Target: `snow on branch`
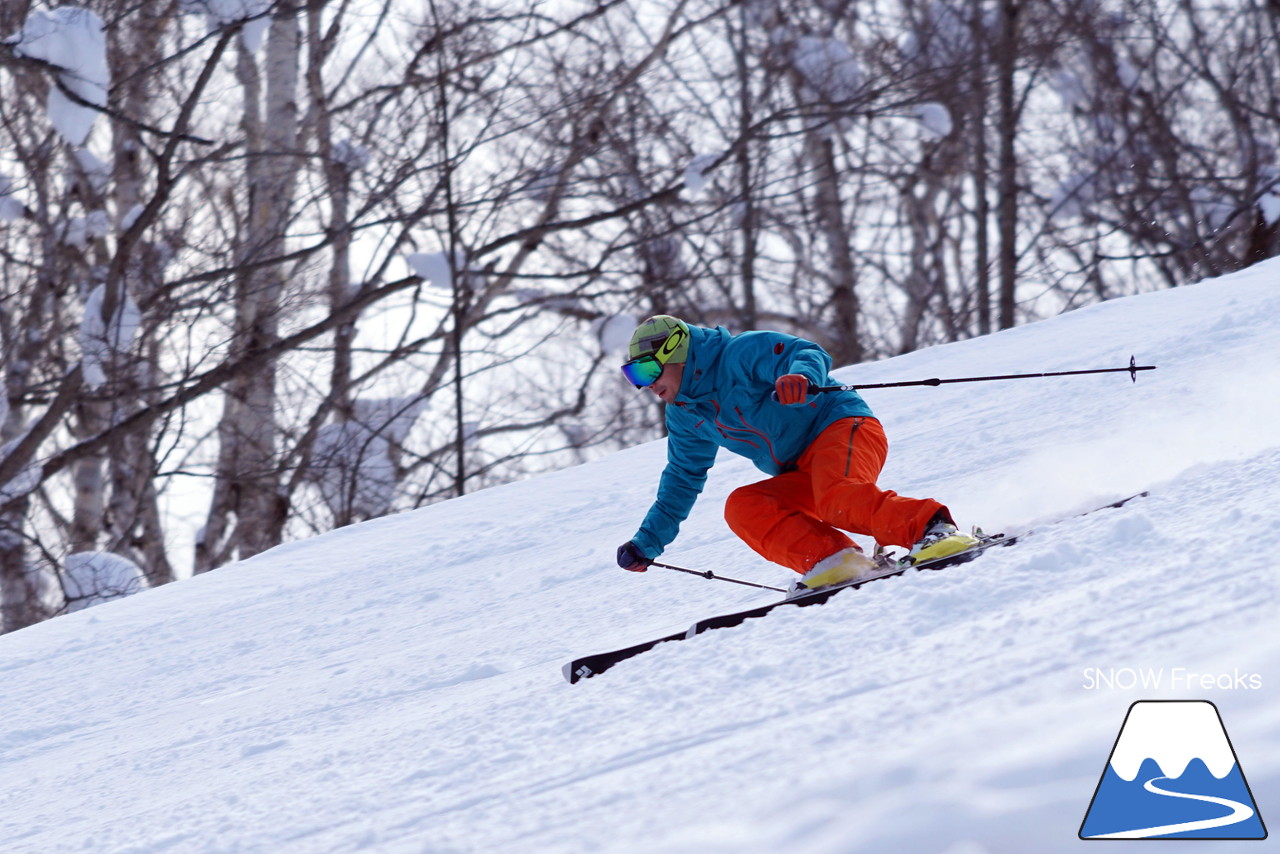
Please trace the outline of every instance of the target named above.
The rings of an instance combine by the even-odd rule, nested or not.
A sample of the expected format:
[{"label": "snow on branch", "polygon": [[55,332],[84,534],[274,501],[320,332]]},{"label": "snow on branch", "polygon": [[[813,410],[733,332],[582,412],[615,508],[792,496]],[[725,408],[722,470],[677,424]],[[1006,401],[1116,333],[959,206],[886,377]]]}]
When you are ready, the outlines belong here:
[{"label": "snow on branch", "polygon": [[451,265],[448,252],[430,253],[413,253],[406,256],[406,261],[414,274],[428,281],[432,286],[447,290],[453,289],[454,274],[471,274],[483,272],[481,268],[468,265],[467,253],[459,246],[453,254],[453,261]]},{"label": "snow on branch", "polygon": [[50,88],[47,104],[48,115],[56,131],[71,145],[80,146],[86,141],[101,108],[106,106],[110,77],[107,62],[103,22],[97,14],[89,10],[72,6],[65,6],[50,10],[36,10],[31,13],[18,33],[5,39],[5,43],[12,45],[15,55],[44,62],[58,69],[57,85]]},{"label": "snow on branch", "polygon": [[355,173],[364,170],[369,165],[372,156],[369,150],[349,140],[339,140],[332,148],[332,159],[350,172]]},{"label": "snow on branch", "polygon": [[710,180],[709,173],[721,158],[721,155],[711,154],[702,154],[693,158],[684,171],[682,180],[686,191],[690,197],[699,195]]},{"label": "snow on branch", "polygon": [[15,221],[22,218],[26,212],[26,206],[13,195],[13,185],[9,178],[0,173],[0,222]]},{"label": "snow on branch", "polygon": [[863,83],[863,73],[851,47],[838,39],[806,35],[793,39],[791,50],[791,62],[803,78],[813,97],[834,104],[842,104],[852,101],[860,93]]},{"label": "snow on branch", "polygon": [[398,451],[427,404],[426,397],[360,398],[355,402],[353,419],[335,421],[319,429],[306,479],[318,487],[325,502],[335,516],[351,515],[369,518],[384,514],[391,507],[400,478],[396,463]]},{"label": "snow on branch", "polygon": [[80,611],[104,602],[125,597],[148,587],[143,571],[136,564],[124,557],[110,552],[80,552],[69,555],[64,562],[62,578],[68,612]]},{"label": "snow on branch", "polygon": [[251,53],[255,53],[261,48],[271,20],[269,13],[274,0],[179,0],[179,8],[183,13],[205,14],[211,32],[244,21],[241,38],[245,46]]},{"label": "snow on branch", "polygon": [[106,293],[106,285],[98,285],[86,299],[80,330],[80,343],[83,355],[84,382],[92,388],[98,388],[106,381],[105,364],[113,354],[123,352],[129,348],[140,324],[141,316],[137,304],[125,293],[109,323],[103,316]]},{"label": "snow on branch", "polygon": [[1272,191],[1263,194],[1259,199],[1258,205],[1265,222],[1270,226],[1275,225],[1277,221],[1280,221],[1280,195]]},{"label": "snow on branch", "polygon": [[608,355],[613,354],[622,355],[627,353],[631,335],[639,322],[633,314],[623,313],[600,318],[593,327],[598,337],[602,354]]},{"label": "snow on branch", "polygon": [[920,105],[915,112],[915,116],[926,135],[936,139],[941,139],[950,135],[953,129],[953,122],[950,112],[942,103],[931,102]]}]

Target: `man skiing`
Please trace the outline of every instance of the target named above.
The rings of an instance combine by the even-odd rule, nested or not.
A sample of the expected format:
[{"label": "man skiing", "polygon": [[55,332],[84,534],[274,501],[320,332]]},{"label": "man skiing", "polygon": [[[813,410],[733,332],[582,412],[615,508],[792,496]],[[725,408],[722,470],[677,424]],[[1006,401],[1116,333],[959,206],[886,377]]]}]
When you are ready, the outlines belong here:
[{"label": "man skiing", "polygon": [[917,562],[956,553],[977,544],[977,539],[958,531],[948,509],[936,500],[909,498],[875,485],[888,453],[884,431],[861,396],[852,390],[809,395],[810,386],[830,385],[831,358],[818,344],[778,332],[754,331],[732,336],[723,328],[696,327],[666,314],[644,320],[632,335],[623,374],[636,388],[648,388],[666,404],[667,460],[654,502],[635,536],[617,550],[617,563],[626,570],[641,572],[673,541],[702,489],[720,446],[746,457],[772,477],[734,490],[724,505],[728,526],[758,554],[801,573],[800,586],[811,589],[854,579],[877,568],[844,531],[873,537],[879,544],[907,547]]}]

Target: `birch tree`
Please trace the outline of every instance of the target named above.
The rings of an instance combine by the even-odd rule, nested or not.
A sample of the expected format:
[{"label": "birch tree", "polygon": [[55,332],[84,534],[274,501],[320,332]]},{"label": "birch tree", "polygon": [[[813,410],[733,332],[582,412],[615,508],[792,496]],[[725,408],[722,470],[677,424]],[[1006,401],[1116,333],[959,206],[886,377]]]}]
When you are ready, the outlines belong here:
[{"label": "birch tree", "polygon": [[1211,4],[1105,0],[780,4],[770,0],[667,0],[642,6],[611,0],[565,5],[242,0],[88,1],[77,7],[0,7],[0,327],[6,404],[0,410],[0,596],[5,630],[261,552],[280,542],[548,470],[658,435],[661,413],[618,380],[615,367],[636,320],[662,310],[733,329],[778,328],[819,341],[844,364],[974,334],[1120,293],[1190,281],[1274,255],[1280,211],[1274,164],[1276,14],[1259,0],[1238,16]]}]

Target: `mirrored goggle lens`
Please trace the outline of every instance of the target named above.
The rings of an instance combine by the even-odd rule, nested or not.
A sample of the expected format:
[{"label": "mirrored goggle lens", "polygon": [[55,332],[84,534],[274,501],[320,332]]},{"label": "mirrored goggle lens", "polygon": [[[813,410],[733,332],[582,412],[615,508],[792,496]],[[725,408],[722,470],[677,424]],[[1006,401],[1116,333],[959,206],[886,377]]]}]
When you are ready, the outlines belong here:
[{"label": "mirrored goggle lens", "polygon": [[622,365],[622,370],[628,381],[638,388],[644,388],[650,386],[657,380],[663,369],[663,365],[652,355],[632,360]]}]

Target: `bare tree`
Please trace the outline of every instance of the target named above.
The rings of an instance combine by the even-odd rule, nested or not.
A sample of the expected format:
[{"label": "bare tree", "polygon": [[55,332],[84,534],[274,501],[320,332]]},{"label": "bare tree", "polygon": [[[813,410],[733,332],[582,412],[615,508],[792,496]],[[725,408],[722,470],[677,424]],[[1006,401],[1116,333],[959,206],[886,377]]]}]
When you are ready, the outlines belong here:
[{"label": "bare tree", "polygon": [[1250,2],[1233,9],[1192,0],[1170,4],[1134,0],[1124,3],[1060,3],[1058,11],[1075,40],[1078,61],[1061,69],[1057,83],[1072,120],[1071,137],[1063,146],[1064,165],[1059,183],[1045,201],[1061,230],[1059,237],[1075,247],[1092,294],[1105,296],[1132,287],[1128,282],[1173,285],[1237,269],[1277,254],[1277,210],[1276,132],[1278,15],[1272,3]]},{"label": "bare tree", "polygon": [[[1258,0],[1242,15],[1196,0],[906,1],[873,7],[839,0],[802,8],[765,0],[666,0],[645,6],[605,0],[554,10],[537,3],[426,3],[254,0],[236,8],[200,0],[88,0],[82,7],[0,8],[0,327],[6,404],[0,414],[0,602],[6,631],[118,591],[84,589],[86,567],[154,585],[258,553],[284,540],[539,472],[657,434],[660,413],[617,380],[618,340],[631,320],[659,310],[737,329],[770,326],[818,340],[843,364],[975,334],[1089,301],[1236,268],[1276,253],[1280,203],[1275,157],[1277,13]],[[41,51],[30,22],[78,29],[88,61],[101,43],[101,69]]]}]

